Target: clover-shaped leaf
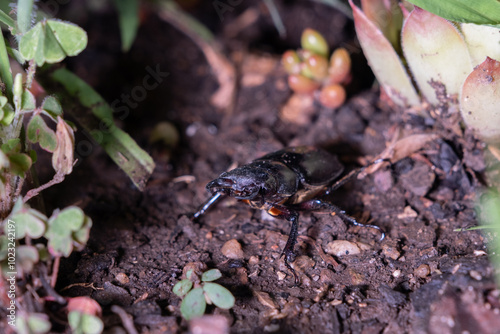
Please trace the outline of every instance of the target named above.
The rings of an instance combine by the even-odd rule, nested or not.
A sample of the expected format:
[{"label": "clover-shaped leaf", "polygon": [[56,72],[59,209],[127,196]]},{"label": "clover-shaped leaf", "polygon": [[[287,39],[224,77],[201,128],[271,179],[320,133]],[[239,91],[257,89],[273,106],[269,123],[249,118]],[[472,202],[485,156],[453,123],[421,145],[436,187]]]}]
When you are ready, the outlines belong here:
[{"label": "clover-shaped leaf", "polygon": [[103,324],[100,318],[98,317],[102,312],[100,305],[94,300],[85,296],[77,297],[69,299],[67,308],[69,312],[68,315],[68,321],[73,332],[73,333],[92,334],[97,334],[102,332],[103,328]]},{"label": "clover-shaped leaf", "polygon": [[45,20],[38,23],[21,37],[19,48],[20,52],[25,59],[34,59],[38,66],[42,66],[45,62],[50,63],[56,63],[61,61],[67,56],[74,56],[80,53],[87,45],[87,35],[85,31],[79,27],[71,23],[54,20]]},{"label": "clover-shaped leaf", "polygon": [[212,269],[203,273],[201,279],[202,281],[207,282],[213,281],[218,279],[223,276],[219,269]]},{"label": "clover-shaped leaf", "polygon": [[57,143],[56,135],[54,131],[48,127],[43,118],[39,114],[35,114],[30,120],[27,127],[27,132],[28,138],[31,142],[35,143],[39,142],[40,147],[48,152],[52,152],[56,149]]},{"label": "clover-shaped leaf", "polygon": [[73,333],[90,334],[98,334],[102,333],[104,326],[102,320],[98,317],[93,315],[82,313],[75,311],[69,312],[68,317],[68,321],[73,332]]},{"label": "clover-shaped leaf", "polygon": [[173,288],[173,293],[182,298],[184,296],[190,291],[193,285],[193,282],[188,279],[183,279],[175,284]]},{"label": "clover-shaped leaf", "polygon": [[59,212],[55,212],[49,219],[49,227],[45,236],[49,240],[48,247],[50,253],[55,256],[69,256],[73,249],[73,233],[79,230],[84,224],[85,220],[85,216],[82,210],[77,207],[69,207]]},{"label": "clover-shaped leaf", "polygon": [[208,298],[218,307],[224,309],[228,309],[233,307],[235,302],[235,298],[234,297],[229,290],[222,286],[216,283],[207,282],[203,284],[203,289]]},{"label": "clover-shaped leaf", "polygon": [[21,146],[20,139],[18,138],[13,138],[2,144],[1,149],[3,152],[7,154],[12,153],[16,153],[20,152]]},{"label": "clover-shaped leaf", "polygon": [[22,177],[24,177],[24,173],[29,170],[32,164],[32,162],[31,158],[27,155],[23,153],[14,153],[8,155],[10,167],[10,172],[15,175]]},{"label": "clover-shaped leaf", "polygon": [[13,118],[14,114],[14,112],[12,106],[8,103],[8,99],[4,96],[0,96],[0,120],[1,124],[6,125],[10,124]]},{"label": "clover-shaped leaf", "polygon": [[22,94],[21,103],[21,109],[24,110],[28,111],[33,110],[36,108],[36,101],[34,96],[29,90],[25,89]]},{"label": "clover-shaped leaf", "polygon": [[39,260],[39,253],[37,248],[33,246],[29,245],[20,245],[16,247],[16,263],[20,268],[24,273],[28,273],[32,271],[33,267]]},{"label": "clover-shaped leaf", "polygon": [[78,250],[82,250],[85,246],[89,238],[90,234],[90,230],[92,226],[92,222],[91,218],[85,215],[84,218],[84,222],[79,230],[75,231],[72,235],[74,248]]},{"label": "clover-shaped leaf", "polygon": [[56,117],[62,115],[63,111],[61,106],[58,100],[53,96],[47,96],[44,100],[42,104],[42,110],[44,110],[48,113],[55,118]]},{"label": "clover-shaped leaf", "polygon": [[180,310],[183,317],[187,320],[189,320],[193,318],[200,317],[204,314],[206,307],[206,302],[204,294],[203,288],[199,287],[192,290],[186,295],[181,304]]},{"label": "clover-shaped leaf", "polygon": [[[8,219],[14,222],[14,231],[16,239],[21,239],[28,236],[34,239],[41,237],[44,233],[46,229],[46,222],[47,218],[43,214],[36,210],[32,209],[25,205],[21,209],[17,210],[16,208]],[[12,233],[11,229],[8,228],[10,224],[5,224],[5,233],[7,234],[8,230]]]},{"label": "clover-shaped leaf", "polygon": [[15,326],[17,333],[21,333],[40,334],[47,333],[51,328],[51,323],[47,314],[43,313],[30,313],[20,312],[19,316],[16,319],[16,324]]}]

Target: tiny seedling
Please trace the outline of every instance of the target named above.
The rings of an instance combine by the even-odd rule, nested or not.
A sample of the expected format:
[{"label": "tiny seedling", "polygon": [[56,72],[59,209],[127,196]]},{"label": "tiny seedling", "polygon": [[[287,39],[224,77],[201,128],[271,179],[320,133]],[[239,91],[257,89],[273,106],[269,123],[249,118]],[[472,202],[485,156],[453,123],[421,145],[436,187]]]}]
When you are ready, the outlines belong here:
[{"label": "tiny seedling", "polygon": [[218,269],[212,269],[204,272],[201,276],[197,275],[194,270],[188,270],[186,274],[186,278],[176,283],[173,288],[173,292],[182,299],[180,310],[183,317],[187,320],[202,316],[205,312],[206,304],[213,304],[222,309],[229,309],[233,307],[235,302],[235,298],[228,289],[218,284],[212,282],[223,276]]}]

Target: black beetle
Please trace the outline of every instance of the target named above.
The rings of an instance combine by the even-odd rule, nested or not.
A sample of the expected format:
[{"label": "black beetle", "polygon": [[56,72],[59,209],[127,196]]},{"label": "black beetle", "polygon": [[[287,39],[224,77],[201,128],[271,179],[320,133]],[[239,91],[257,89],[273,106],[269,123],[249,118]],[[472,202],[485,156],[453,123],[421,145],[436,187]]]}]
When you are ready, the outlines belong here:
[{"label": "black beetle", "polygon": [[[343,210],[332,204],[317,198],[329,194],[363,171],[367,166],[356,169],[334,183],[345,169],[335,156],[321,149],[308,146],[286,148],[266,155],[248,164],[223,173],[217,178],[207,184],[206,189],[213,194],[199,209],[193,216],[194,220],[202,215],[225,194],[248,203],[251,207],[267,211],[270,215],[286,219],[292,223],[287,243],[282,253],[287,268],[293,273],[296,284],[298,280],[297,274],[290,265],[295,256],[293,250],[297,240],[298,230],[298,212],[306,210],[319,210],[332,212],[355,225],[371,227],[380,231],[382,240],[385,235],[378,226],[358,223],[355,219],[345,214]],[[384,161],[384,159],[379,159],[369,164],[370,165]]]}]

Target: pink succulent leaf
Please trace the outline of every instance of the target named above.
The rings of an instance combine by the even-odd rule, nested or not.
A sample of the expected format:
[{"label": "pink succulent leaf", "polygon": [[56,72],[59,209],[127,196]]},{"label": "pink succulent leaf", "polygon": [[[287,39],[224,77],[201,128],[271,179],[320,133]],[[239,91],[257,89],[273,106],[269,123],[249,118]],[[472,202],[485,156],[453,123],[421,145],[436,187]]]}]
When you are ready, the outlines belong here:
[{"label": "pink succulent leaf", "polygon": [[392,45],[399,54],[401,53],[400,42],[400,37],[403,19],[403,14],[396,0],[361,0],[361,6],[362,10],[368,19],[376,25],[384,35],[391,43]]},{"label": "pink succulent leaf", "polygon": [[460,107],[463,118],[467,126],[473,128],[480,137],[487,142],[496,144],[500,143],[500,62],[491,58],[487,57],[486,60],[475,68],[466,79],[463,85],[460,97]]},{"label": "pink succulent leaf", "polygon": [[361,10],[349,0],[350,5],[353,11],[356,33],[364,53],[376,77],[390,98],[397,104],[401,106],[414,106],[420,104],[420,99],[399,57],[389,41],[377,27],[373,22],[369,20]]},{"label": "pink succulent leaf", "polygon": [[402,39],[403,52],[416,82],[421,92],[430,103],[435,104],[439,102],[434,88],[436,83],[445,85],[448,96],[458,94],[465,79],[472,70],[472,66],[468,50],[463,37],[453,24],[446,20],[415,6],[403,25]]},{"label": "pink succulent leaf", "polygon": [[465,39],[466,44],[467,44],[472,61],[473,66],[477,66],[481,63],[488,57],[495,59],[500,61],[500,29],[495,27],[480,25],[469,23],[462,23],[460,26]]}]

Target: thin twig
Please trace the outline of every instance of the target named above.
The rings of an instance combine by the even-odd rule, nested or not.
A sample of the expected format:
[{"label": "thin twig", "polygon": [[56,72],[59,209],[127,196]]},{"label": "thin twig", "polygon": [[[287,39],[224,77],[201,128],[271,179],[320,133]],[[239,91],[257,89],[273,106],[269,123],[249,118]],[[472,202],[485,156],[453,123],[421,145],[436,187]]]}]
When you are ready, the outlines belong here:
[{"label": "thin twig", "polygon": [[42,191],[56,184],[60,183],[64,180],[65,176],[65,175],[59,172],[55,174],[53,179],[45,184],[37,188],[29,190],[23,200],[25,204],[28,200],[37,195]]},{"label": "thin twig", "polygon": [[133,322],[132,316],[127,313],[124,309],[116,305],[111,306],[111,311],[118,315],[120,318],[122,322],[123,326],[128,333],[129,334],[138,334]]},{"label": "thin twig", "polygon": [[51,281],[50,283],[52,287],[55,287],[57,281],[59,268],[60,266],[60,256],[56,256],[54,260],[52,272],[51,277]]}]

